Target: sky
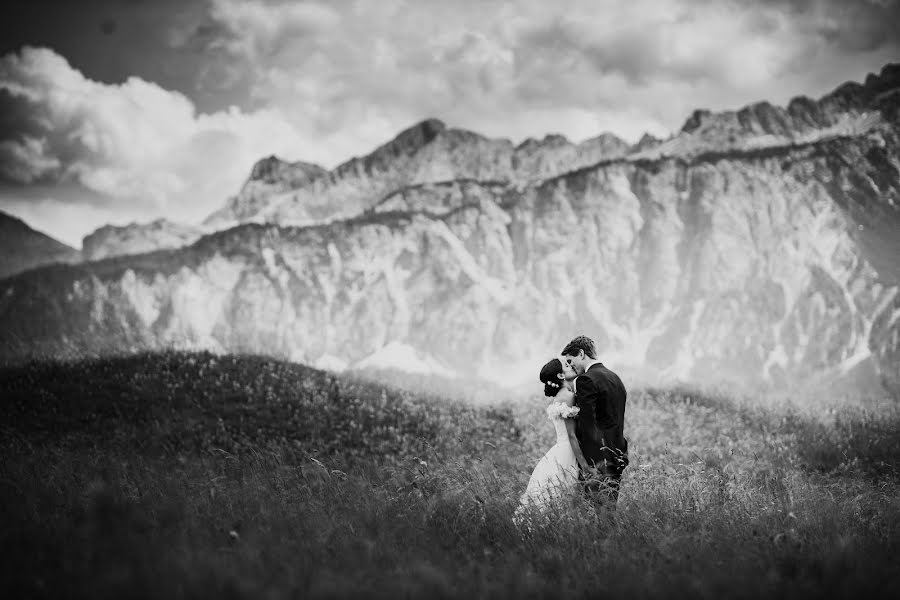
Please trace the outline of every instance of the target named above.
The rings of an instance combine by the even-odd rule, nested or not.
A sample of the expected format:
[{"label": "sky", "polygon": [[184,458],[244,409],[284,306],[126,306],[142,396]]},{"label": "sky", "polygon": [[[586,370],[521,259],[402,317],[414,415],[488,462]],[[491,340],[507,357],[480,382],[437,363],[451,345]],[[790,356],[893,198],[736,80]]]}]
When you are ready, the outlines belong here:
[{"label": "sky", "polygon": [[765,99],[781,106],[796,95],[821,96],[846,81],[860,81],[890,62],[900,62],[900,0],[329,0],[11,0],[0,23],[0,209],[78,248],[83,236],[100,226],[160,219],[197,224],[239,190],[255,161],[271,154],[333,167],[352,157],[365,154],[424,118],[437,118],[452,126],[515,142],[558,132],[577,142],[607,131],[634,142],[645,132],[664,137],[678,130],[693,109],[727,110]]}]

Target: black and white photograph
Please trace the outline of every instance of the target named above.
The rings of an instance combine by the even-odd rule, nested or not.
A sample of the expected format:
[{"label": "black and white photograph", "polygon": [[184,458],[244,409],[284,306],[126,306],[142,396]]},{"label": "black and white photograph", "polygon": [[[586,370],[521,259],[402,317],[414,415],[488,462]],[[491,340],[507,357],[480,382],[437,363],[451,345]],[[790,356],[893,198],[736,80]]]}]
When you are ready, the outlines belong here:
[{"label": "black and white photograph", "polygon": [[284,599],[895,598],[900,586],[900,0],[10,0],[0,18],[0,594],[7,598]]}]

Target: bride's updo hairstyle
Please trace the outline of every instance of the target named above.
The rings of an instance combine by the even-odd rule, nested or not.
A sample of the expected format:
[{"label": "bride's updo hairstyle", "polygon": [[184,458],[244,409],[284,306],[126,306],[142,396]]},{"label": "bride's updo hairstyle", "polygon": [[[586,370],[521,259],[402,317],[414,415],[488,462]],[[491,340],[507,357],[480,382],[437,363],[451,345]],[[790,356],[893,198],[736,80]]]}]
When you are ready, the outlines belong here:
[{"label": "bride's updo hairstyle", "polygon": [[551,397],[555,397],[563,387],[563,380],[558,377],[563,371],[562,363],[559,358],[554,358],[544,365],[541,369],[539,379],[545,385],[544,390],[545,396]]}]

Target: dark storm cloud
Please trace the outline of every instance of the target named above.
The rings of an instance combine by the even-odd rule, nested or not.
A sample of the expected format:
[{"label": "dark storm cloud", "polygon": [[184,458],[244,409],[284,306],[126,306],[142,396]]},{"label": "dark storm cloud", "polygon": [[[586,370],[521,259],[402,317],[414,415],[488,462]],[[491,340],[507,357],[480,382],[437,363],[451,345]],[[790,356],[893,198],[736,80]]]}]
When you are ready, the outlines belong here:
[{"label": "dark storm cloud", "polygon": [[[855,53],[868,52],[887,46],[900,48],[900,1],[896,0],[759,0],[758,5],[761,11],[756,14],[764,14],[765,9],[773,9],[787,16],[794,24],[798,31],[814,36],[847,52]],[[697,4],[708,5],[711,0],[696,0]]]},{"label": "dark storm cloud", "polygon": [[37,131],[40,127],[40,118],[38,113],[32,110],[28,102],[19,97],[13,96],[8,90],[0,88],[0,182],[6,181],[10,183],[29,184],[46,176],[55,179],[52,175],[53,168],[46,164],[43,168],[33,161],[26,160],[21,156],[26,150],[15,145],[11,142],[25,138],[28,132]]},{"label": "dark storm cloud", "polygon": [[851,52],[868,52],[885,46],[900,47],[900,2],[887,0],[884,5],[874,2],[828,2],[829,18],[815,29],[823,39]]}]

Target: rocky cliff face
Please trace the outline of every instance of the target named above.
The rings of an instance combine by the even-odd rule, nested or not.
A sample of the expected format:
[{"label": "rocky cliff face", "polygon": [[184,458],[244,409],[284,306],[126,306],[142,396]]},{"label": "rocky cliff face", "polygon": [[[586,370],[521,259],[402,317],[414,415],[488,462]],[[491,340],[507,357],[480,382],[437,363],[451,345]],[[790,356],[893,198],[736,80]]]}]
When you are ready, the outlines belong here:
[{"label": "rocky cliff face", "polygon": [[133,223],[125,226],[103,226],[83,238],[83,253],[85,260],[97,260],[113,256],[137,254],[163,249],[182,247],[194,243],[204,232],[199,228],[172,222],[165,219],[160,219],[144,224]]},{"label": "rocky cliff face", "polygon": [[[706,147],[679,155],[628,156],[600,161],[535,182],[498,177],[499,169],[515,169],[503,144],[446,131],[436,124],[407,133],[413,137],[383,148],[378,161],[354,163],[339,179],[333,172],[306,185],[347,185],[380,180],[384,187],[360,198],[361,214],[306,227],[250,223],[204,237],[188,248],[32,272],[4,282],[0,288],[0,354],[6,358],[162,347],[186,347],[269,353],[327,367],[389,363],[399,357],[412,368],[510,378],[534,379],[533,369],[578,332],[595,337],[604,361],[614,367],[694,380],[741,381],[754,386],[845,375],[866,366],[890,388],[900,394],[900,132],[896,112],[881,104],[898,82],[887,68],[859,97],[868,98],[866,128],[804,137],[785,143]],[[452,163],[453,148],[475,145],[490,158],[479,168],[467,150]],[[436,167],[427,167],[416,157],[439,138]],[[446,177],[449,166],[472,177]],[[544,145],[565,148],[564,142],[550,139]],[[705,130],[702,124],[672,138]]]},{"label": "rocky cliff face", "polygon": [[0,211],[0,279],[40,266],[55,263],[70,263],[79,262],[82,258],[79,251],[51,237],[36,231],[19,219]]}]

